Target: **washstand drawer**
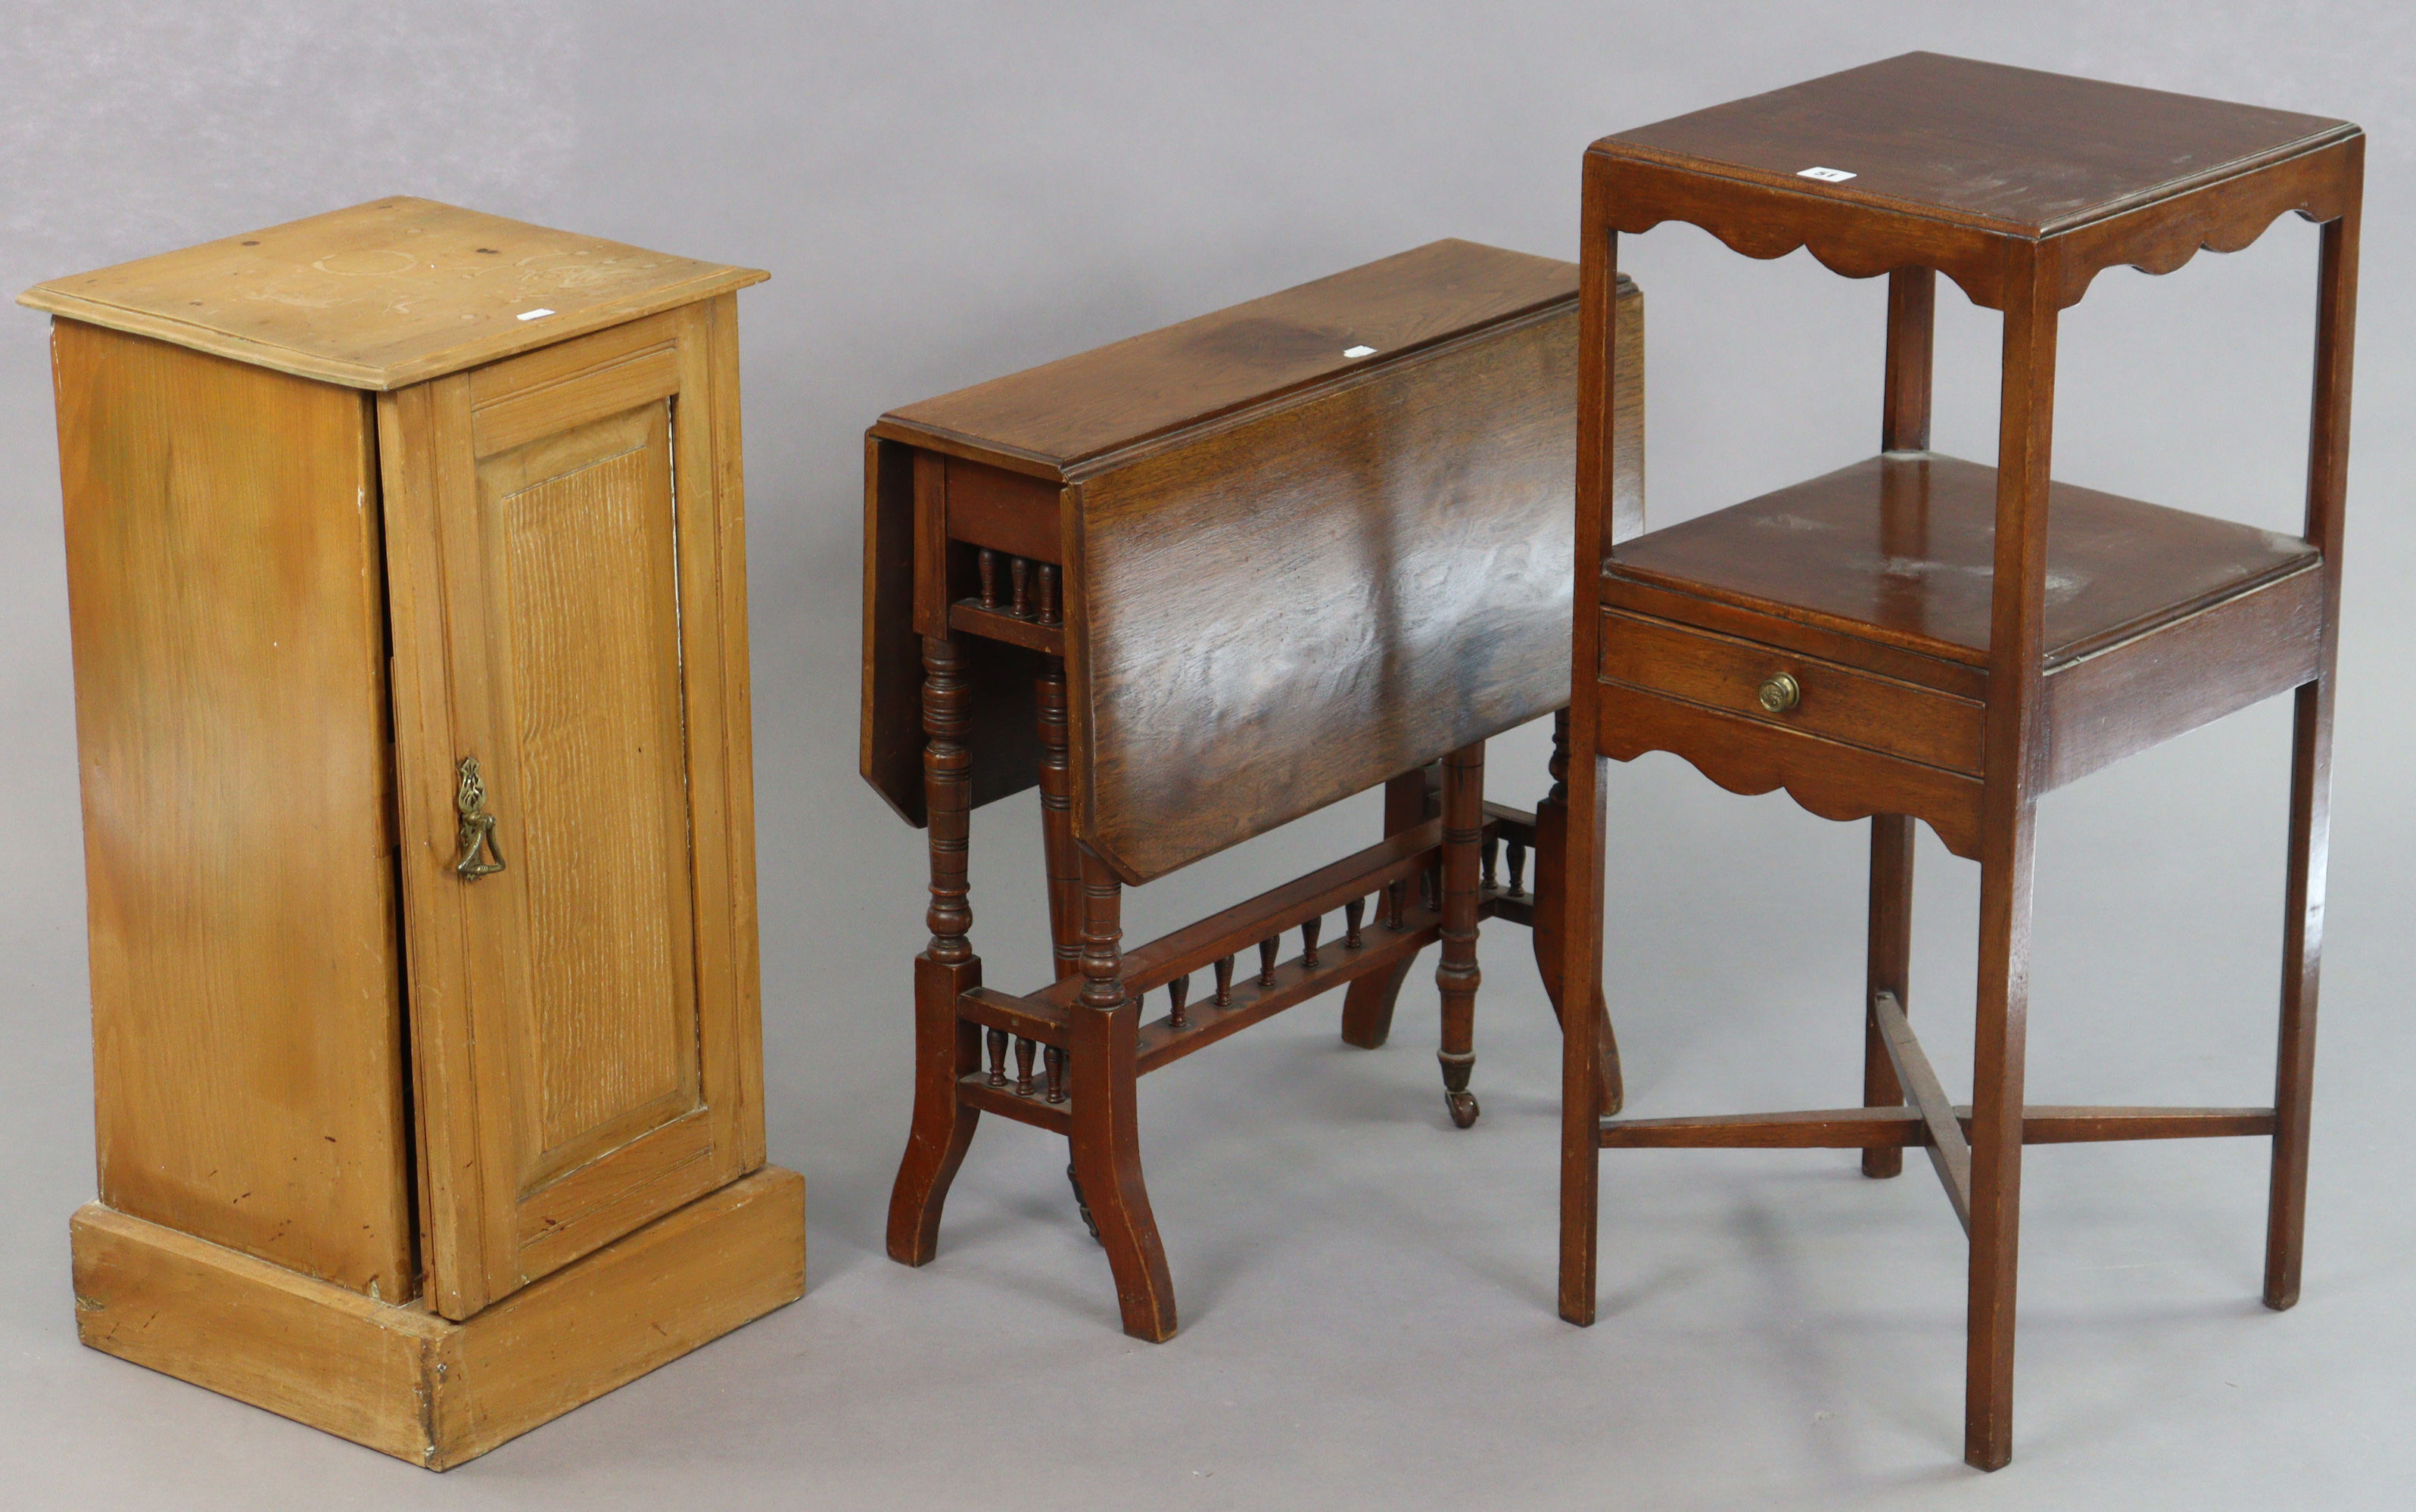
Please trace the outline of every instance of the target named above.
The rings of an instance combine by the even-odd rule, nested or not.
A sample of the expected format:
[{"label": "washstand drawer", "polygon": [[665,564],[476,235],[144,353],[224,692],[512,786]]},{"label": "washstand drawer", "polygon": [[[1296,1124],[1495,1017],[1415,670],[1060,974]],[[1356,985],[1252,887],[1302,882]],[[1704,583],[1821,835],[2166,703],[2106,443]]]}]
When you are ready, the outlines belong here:
[{"label": "washstand drawer", "polygon": [[1979,703],[1747,641],[1689,629],[1668,622],[1614,610],[1605,610],[1600,676],[1607,680],[1935,766],[1975,775],[1981,770],[1983,707]]}]

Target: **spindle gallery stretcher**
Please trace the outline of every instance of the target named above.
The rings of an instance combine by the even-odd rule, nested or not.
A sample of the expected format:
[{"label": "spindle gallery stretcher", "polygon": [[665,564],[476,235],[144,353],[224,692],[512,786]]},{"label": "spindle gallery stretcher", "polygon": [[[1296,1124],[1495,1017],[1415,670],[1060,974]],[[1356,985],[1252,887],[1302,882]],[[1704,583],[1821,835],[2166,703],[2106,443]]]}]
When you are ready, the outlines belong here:
[{"label": "spindle gallery stretcher", "polygon": [[[1111,1263],[1126,1333],[1161,1341],[1177,1327],[1171,1286],[1142,1180],[1136,1133],[1136,1078],[1329,990],[1345,986],[1344,1039],[1370,1049],[1385,1041],[1397,990],[1422,948],[1441,945],[1442,1073],[1454,1123],[1470,1125],[1477,923],[1488,915],[1529,925],[1556,1013],[1561,1002],[1556,899],[1523,885],[1527,855],[1549,878],[1565,829],[1560,788],[1533,814],[1483,802],[1484,740],[1566,704],[1569,665],[1578,299],[1573,265],[1446,240],[1235,308],[891,413],[868,432],[862,772],[903,817],[929,831],[931,942],[916,960],[917,1086],[914,1125],[889,1211],[889,1253],[909,1265],[931,1260],[944,1199],[983,1111],[1067,1136],[1076,1193]],[[1381,783],[1386,833],[1379,843],[1144,946],[1121,948],[1120,888],[1147,882]],[[967,847],[971,809],[1038,785],[1056,981],[1023,996],[988,989],[968,938]],[[1616,423],[1627,531],[1640,528],[1640,397],[1631,394]],[[1603,1019],[1603,1101],[1617,1107],[1618,1061]],[[1623,284],[1623,339],[1641,345],[1640,294]],[[1167,1012],[1144,1025],[1146,995],[1164,989]]]}]

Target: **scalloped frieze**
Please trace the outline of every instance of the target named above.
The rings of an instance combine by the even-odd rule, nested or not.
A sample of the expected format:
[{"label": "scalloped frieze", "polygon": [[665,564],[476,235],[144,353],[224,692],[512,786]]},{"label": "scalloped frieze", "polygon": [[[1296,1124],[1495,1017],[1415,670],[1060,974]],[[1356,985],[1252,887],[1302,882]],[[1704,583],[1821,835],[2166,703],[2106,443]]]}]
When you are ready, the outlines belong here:
[{"label": "scalloped frieze", "polygon": [[1945,275],[1983,308],[2002,309],[2007,249],[2017,243],[1993,232],[1915,217],[1890,217],[1844,202],[1733,180],[1714,179],[1663,164],[1626,159],[1590,159],[1589,219],[1617,233],[1635,234],[1670,219],[1695,225],[1742,255],[1767,261],[1804,248],[1827,269],[1850,279],[1872,278],[1902,266],[1929,266]]},{"label": "scalloped frieze", "polygon": [[2232,253],[2253,245],[2285,217],[2293,214],[2318,224],[2338,219],[2349,202],[2358,174],[2362,139],[2351,139],[2252,174],[2204,188],[2178,199],[2104,219],[2052,238],[2047,244],[2058,263],[2059,310],[2079,303],[2096,276],[2109,267],[2128,265],[2154,277],[2169,274],[2187,265],[2200,250]]},{"label": "scalloped frieze", "polygon": [[1948,277],[1978,306],[2001,310],[2020,258],[2032,244],[2051,262],[2046,273],[2058,310],[2079,302],[2098,272],[2127,264],[2155,276],[2176,271],[2201,250],[2230,252],[2249,247],[2287,213],[2320,223],[2337,219],[2354,196],[2362,169],[2363,137],[2352,137],[2165,201],[2031,241],[2024,237],[1740,181],[1713,178],[1672,166],[1632,159],[1590,159],[1589,220],[1611,231],[1633,235],[1672,219],[1697,226],[1740,255],[1770,261],[1803,248],[1830,271],[1853,279],[1871,278],[1901,266],[1927,266]]},{"label": "scalloped frieze", "polygon": [[1968,777],[1616,684],[1601,684],[1600,753],[1625,763],[1655,749],[1676,755],[1721,788],[1742,795],[1758,795],[1783,789],[1800,807],[1824,819],[1846,823],[1881,813],[1905,813],[1927,823],[1951,853],[1973,861],[1979,857],[1981,782]]}]

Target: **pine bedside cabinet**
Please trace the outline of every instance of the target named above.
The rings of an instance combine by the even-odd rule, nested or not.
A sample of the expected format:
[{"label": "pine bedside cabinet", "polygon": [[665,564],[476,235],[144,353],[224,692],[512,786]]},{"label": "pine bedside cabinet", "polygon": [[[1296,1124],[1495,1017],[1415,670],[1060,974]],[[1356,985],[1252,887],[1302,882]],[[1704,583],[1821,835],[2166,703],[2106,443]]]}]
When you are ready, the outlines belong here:
[{"label": "pine bedside cabinet", "polygon": [[39,286],[22,300],[52,314],[88,885],[99,1194],[71,1223],[78,1326],[83,1342],[433,1469],[457,1464],[800,1295],[803,1282],[803,1182],[763,1163],[735,291],[763,276],[398,197]]}]

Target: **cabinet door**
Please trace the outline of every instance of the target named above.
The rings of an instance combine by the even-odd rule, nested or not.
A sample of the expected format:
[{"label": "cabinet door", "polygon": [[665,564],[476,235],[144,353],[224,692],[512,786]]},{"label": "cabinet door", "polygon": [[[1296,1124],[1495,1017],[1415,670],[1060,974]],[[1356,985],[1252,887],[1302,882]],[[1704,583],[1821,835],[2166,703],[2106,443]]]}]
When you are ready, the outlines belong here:
[{"label": "cabinet door", "polygon": [[379,413],[394,640],[397,747],[426,1263],[434,1309],[459,1318],[752,1169],[763,1161],[733,303],[727,295],[382,397]]}]

